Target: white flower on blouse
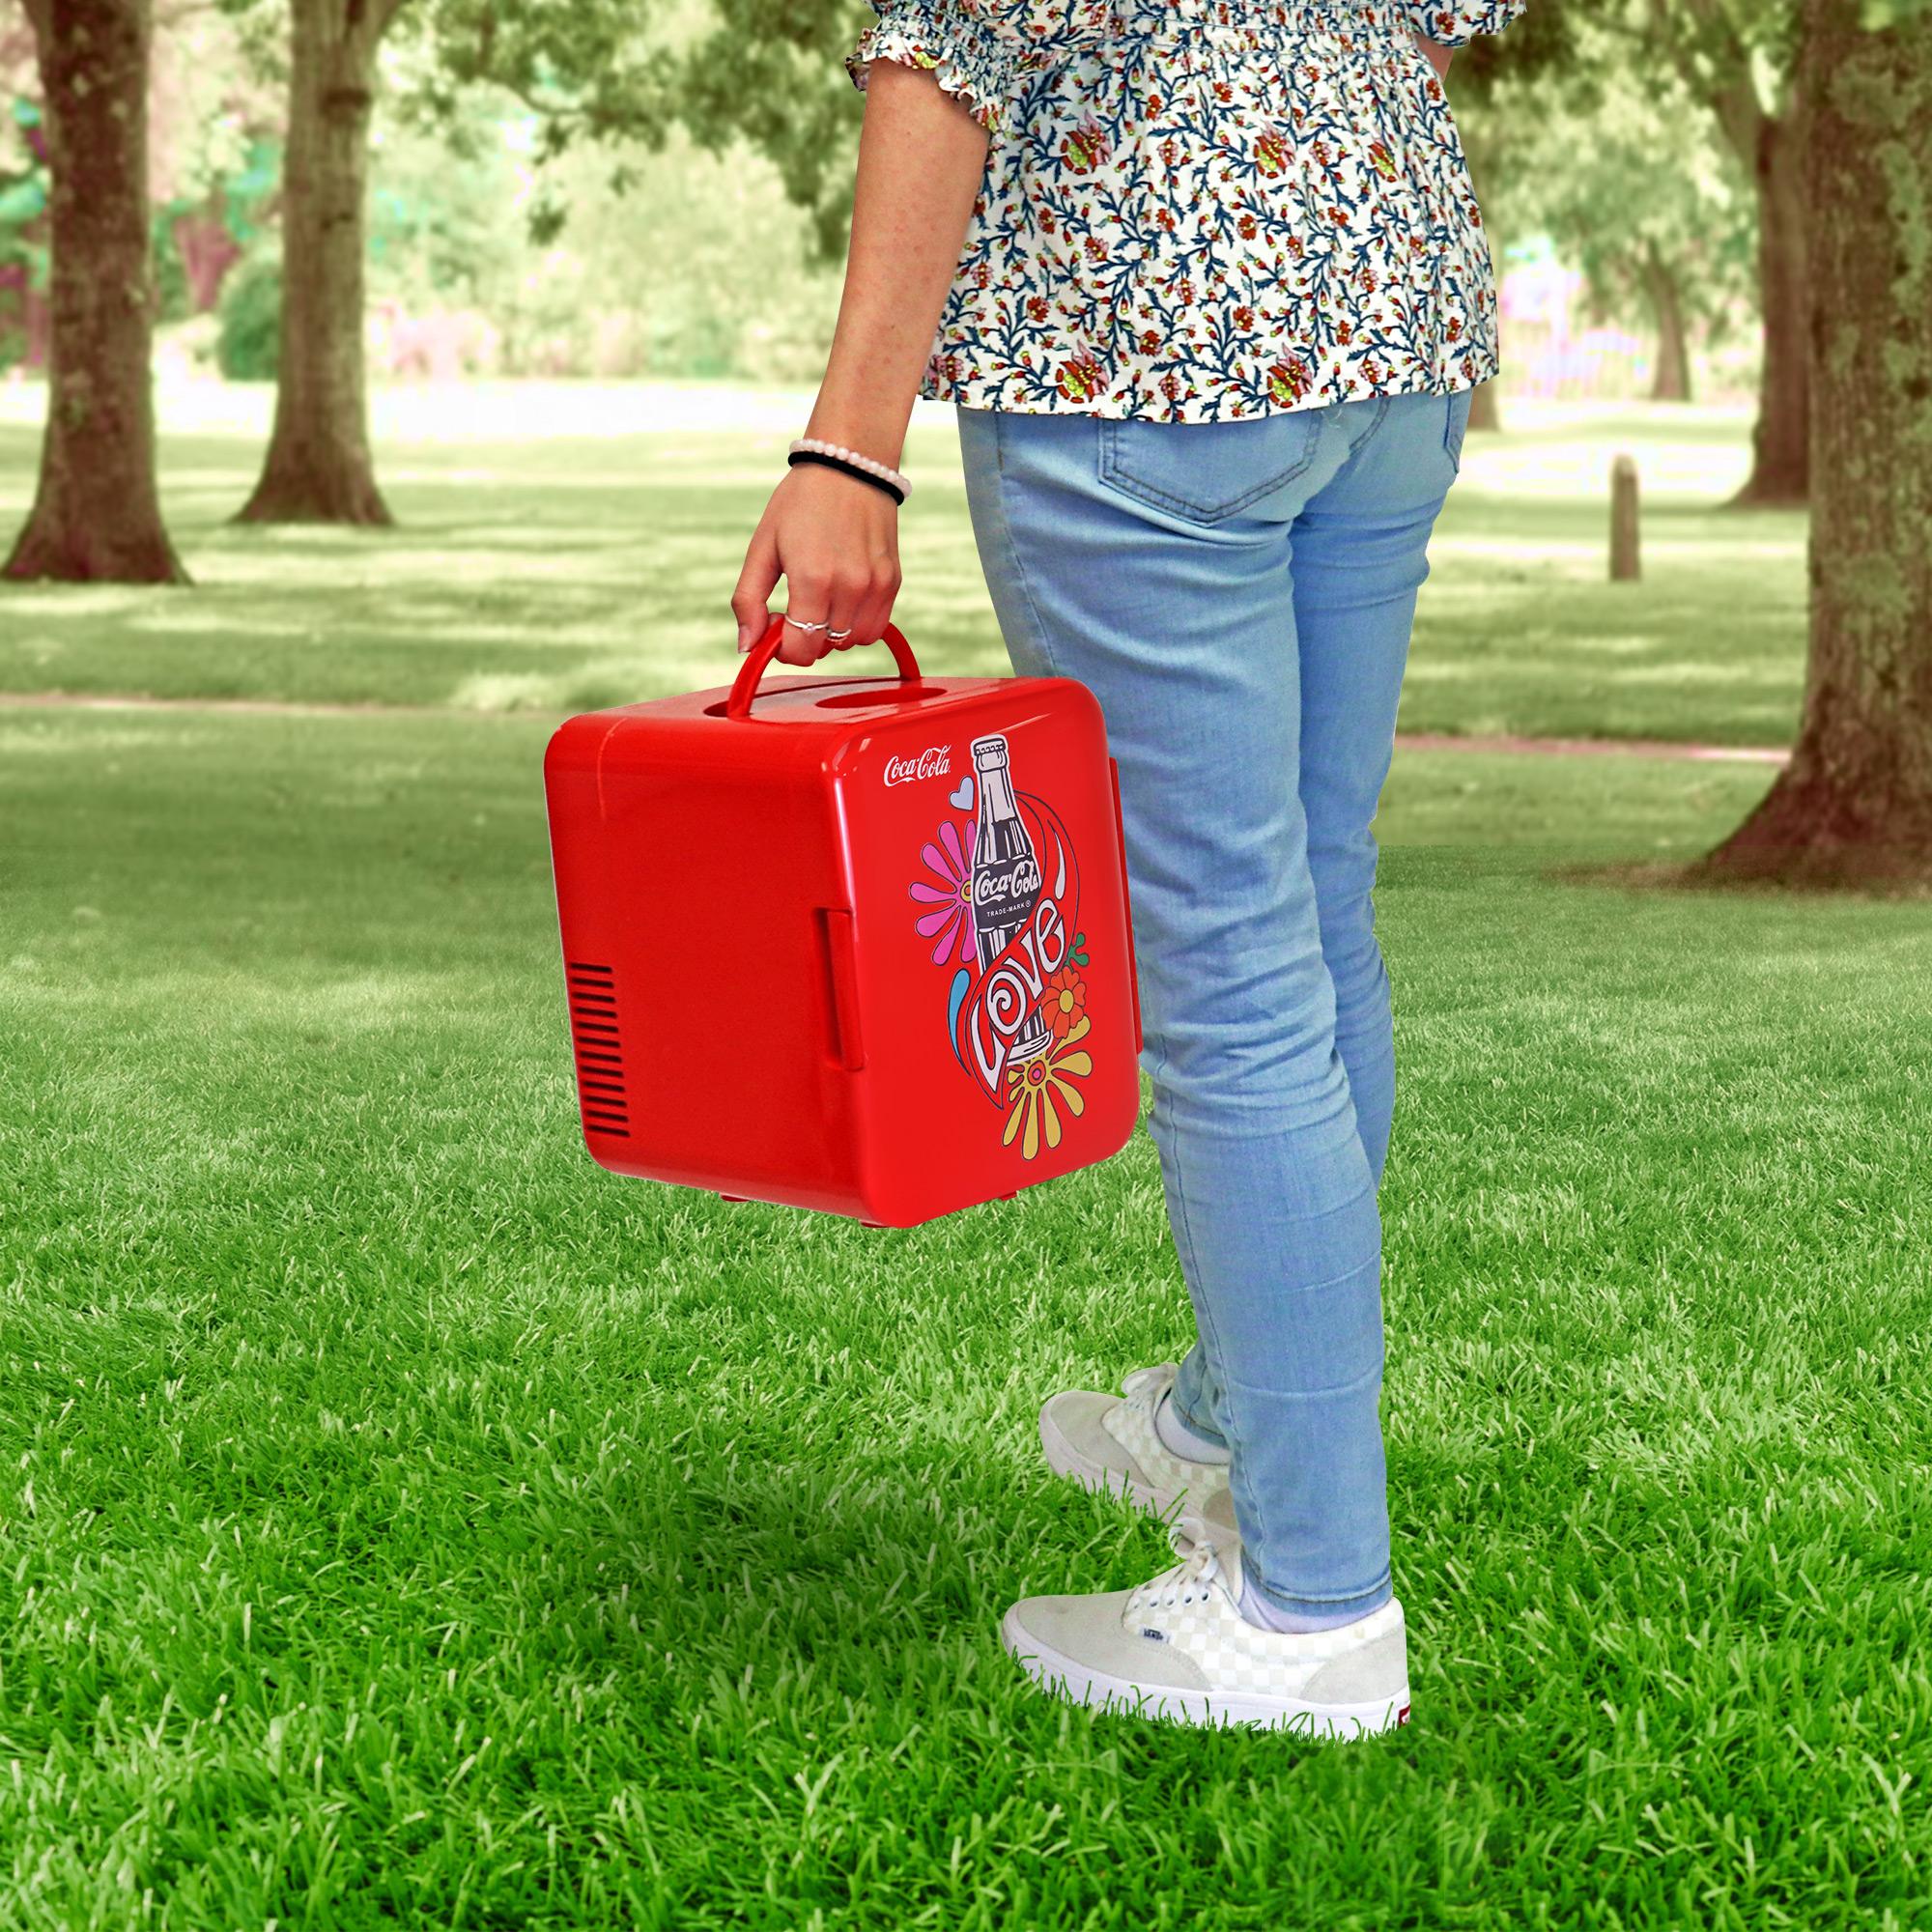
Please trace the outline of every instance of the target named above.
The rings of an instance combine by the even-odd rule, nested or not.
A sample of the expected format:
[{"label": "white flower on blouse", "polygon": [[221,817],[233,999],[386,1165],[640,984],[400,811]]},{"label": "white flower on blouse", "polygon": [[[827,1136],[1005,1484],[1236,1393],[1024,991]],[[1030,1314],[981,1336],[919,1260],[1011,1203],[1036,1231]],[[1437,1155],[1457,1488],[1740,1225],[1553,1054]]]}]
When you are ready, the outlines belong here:
[{"label": "white flower on blouse", "polygon": [[875,58],[927,68],[992,135],[985,174],[921,394],[976,408],[1182,421],[1227,420],[1386,393],[1468,389],[1497,372],[1498,331],[1493,267],[1459,133],[1441,84],[1414,37],[1455,46],[1505,27],[1529,0],[871,0],[877,17],[846,61],[861,89]]}]

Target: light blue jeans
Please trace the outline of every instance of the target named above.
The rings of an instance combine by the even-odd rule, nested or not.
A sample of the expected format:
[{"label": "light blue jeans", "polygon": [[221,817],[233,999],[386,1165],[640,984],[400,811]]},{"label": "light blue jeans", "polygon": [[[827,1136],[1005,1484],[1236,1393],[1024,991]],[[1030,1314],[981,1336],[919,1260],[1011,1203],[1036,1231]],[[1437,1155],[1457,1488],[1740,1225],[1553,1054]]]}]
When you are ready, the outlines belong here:
[{"label": "light blue jeans", "polygon": [[1244,421],[1202,425],[959,410],[970,511],[990,594],[1016,672],[1077,678],[1099,699],[1119,769],[1154,1138],[1172,1230],[1197,1323],[1172,1400],[1187,1428],[1227,1448],[1244,1570],[1261,1596],[1298,1616],[1338,1621],[1375,1609],[1393,1594],[1379,1397],[1383,1364],[1378,1189],[1389,1142],[1395,1080],[1389,983],[1374,929],[1375,813],[1391,760],[1398,698],[1433,526],[1458,471],[1471,391],[1373,397]]}]

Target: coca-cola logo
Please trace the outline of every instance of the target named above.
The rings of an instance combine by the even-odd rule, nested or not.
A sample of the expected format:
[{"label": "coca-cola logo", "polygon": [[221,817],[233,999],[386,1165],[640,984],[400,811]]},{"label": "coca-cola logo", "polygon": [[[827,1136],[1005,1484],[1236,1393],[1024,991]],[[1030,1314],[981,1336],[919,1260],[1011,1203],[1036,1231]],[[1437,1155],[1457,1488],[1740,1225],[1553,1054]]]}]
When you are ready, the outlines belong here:
[{"label": "coca-cola logo", "polygon": [[951,745],[926,747],[914,757],[895,755],[887,759],[884,768],[884,783],[889,786],[945,775],[950,772]]},{"label": "coca-cola logo", "polygon": [[1039,894],[1041,879],[1037,865],[1030,853],[1023,853],[1006,869],[989,868],[977,872],[973,882],[973,895],[976,907],[982,923],[1002,923],[999,915],[1002,910],[1016,901],[1030,902]]}]

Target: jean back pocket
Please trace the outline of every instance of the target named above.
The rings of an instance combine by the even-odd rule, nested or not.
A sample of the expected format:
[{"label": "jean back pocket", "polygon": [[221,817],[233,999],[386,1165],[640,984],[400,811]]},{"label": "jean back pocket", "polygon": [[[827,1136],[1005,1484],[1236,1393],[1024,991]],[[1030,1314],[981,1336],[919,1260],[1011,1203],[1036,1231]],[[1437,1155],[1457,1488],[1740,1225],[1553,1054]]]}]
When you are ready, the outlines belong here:
[{"label": "jean back pocket", "polygon": [[1199,524],[1219,524],[1285,487],[1313,464],[1327,410],[1312,409],[1223,423],[1179,423],[1149,419],[1099,419],[1098,472],[1103,483],[1150,507]]}]

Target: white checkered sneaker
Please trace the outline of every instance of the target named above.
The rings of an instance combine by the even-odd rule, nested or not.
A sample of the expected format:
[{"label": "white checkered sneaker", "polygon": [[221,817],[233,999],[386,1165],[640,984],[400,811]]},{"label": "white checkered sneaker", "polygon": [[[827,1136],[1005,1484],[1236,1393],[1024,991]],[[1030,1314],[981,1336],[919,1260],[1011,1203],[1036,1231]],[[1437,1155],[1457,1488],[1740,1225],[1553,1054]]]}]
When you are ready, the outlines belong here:
[{"label": "white checkered sneaker", "polygon": [[1228,1465],[1195,1463],[1174,1455],[1160,1438],[1153,1420],[1156,1407],[1173,1384],[1179,1365],[1169,1363],[1133,1371],[1122,1379],[1124,1399],[1091,1390],[1065,1390],[1050,1398],[1039,1413],[1039,1436],[1048,1465],[1092,1490],[1121,1494],[1164,1520],[1180,1504],[1180,1522],[1189,1523],[1216,1498],[1229,1495]]},{"label": "white checkered sneaker", "polygon": [[1312,1737],[1354,1739],[1386,1731],[1408,1721],[1409,1708],[1405,1620],[1396,1599],[1350,1625],[1311,1634],[1277,1633],[1246,1622],[1237,1608],[1238,1560],[1204,1537],[1180,1563],[1135,1588],[1102,1594],[1034,1597],[1012,1605],[1002,1623],[1002,1643],[1038,1685],[1077,1701],[1181,1722],[1281,1728]]}]

